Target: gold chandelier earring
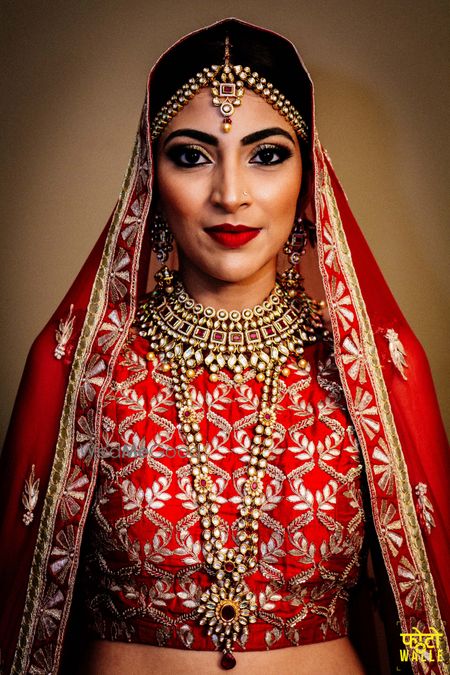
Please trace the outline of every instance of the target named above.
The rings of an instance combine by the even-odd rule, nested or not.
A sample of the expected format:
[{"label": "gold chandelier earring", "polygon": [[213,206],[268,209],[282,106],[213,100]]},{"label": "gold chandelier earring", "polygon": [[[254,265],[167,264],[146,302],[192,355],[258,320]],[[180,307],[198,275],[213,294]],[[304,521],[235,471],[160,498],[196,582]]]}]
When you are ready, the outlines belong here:
[{"label": "gold chandelier earring", "polygon": [[283,248],[283,252],[289,257],[289,266],[282,274],[280,280],[282,285],[290,297],[294,297],[303,290],[303,278],[298,271],[298,264],[302,256],[305,252],[307,239],[307,235],[301,217],[297,217],[290,235]]},{"label": "gold chandelier earring", "polygon": [[152,250],[156,253],[156,257],[159,263],[163,264],[167,261],[169,254],[173,249],[173,236],[169,229],[167,222],[164,219],[159,213],[155,213],[151,224]]}]

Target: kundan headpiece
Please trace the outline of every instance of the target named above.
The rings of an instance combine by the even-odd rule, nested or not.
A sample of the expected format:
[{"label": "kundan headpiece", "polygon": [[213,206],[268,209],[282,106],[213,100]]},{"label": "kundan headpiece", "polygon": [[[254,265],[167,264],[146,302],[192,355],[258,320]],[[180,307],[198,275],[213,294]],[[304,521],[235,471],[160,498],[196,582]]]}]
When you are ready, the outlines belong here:
[{"label": "kundan headpiece", "polygon": [[258,94],[283,115],[293,127],[296,132],[303,140],[307,141],[307,125],[298,111],[285,96],[271,83],[247,66],[230,64],[230,44],[228,35],[225,40],[225,55],[223,64],[206,67],[178,89],[162,108],[155,117],[151,125],[151,139],[155,140],[174,116],[204,87],[210,86],[214,105],[220,108],[220,112],[223,116],[223,132],[231,131],[232,117],[235,107],[239,107],[246,87]]}]

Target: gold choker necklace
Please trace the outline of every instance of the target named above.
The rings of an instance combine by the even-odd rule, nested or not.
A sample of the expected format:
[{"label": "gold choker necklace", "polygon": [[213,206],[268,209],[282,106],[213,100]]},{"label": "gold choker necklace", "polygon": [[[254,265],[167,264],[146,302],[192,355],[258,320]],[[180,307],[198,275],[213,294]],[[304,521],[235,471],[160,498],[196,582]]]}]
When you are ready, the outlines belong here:
[{"label": "gold choker necklace", "polygon": [[[193,477],[193,498],[198,504],[202,533],[202,547],[207,575],[213,580],[201,597],[197,608],[199,624],[204,625],[216,648],[222,651],[221,667],[227,670],[235,666],[236,660],[232,652],[236,640],[244,648],[248,637],[249,625],[257,621],[257,599],[243,578],[252,574],[257,566],[260,509],[263,502],[264,489],[263,482],[273,443],[272,437],[275,423],[280,375],[289,376],[291,369],[283,366],[291,353],[298,358],[300,369],[308,366],[303,357],[304,348],[326,334],[319,314],[320,306],[301,291],[297,298],[291,298],[278,282],[268,299],[254,308],[228,312],[204,307],[190,298],[176,275],[165,268],[159,276],[161,283],[139,307],[135,324],[140,335],[149,338],[152,351],[148,355],[149,360],[160,360],[164,371],[171,373],[181,434],[184,438]],[[195,395],[192,384],[201,368],[206,368],[212,381],[216,381],[220,370],[229,369],[238,385],[243,379],[243,372],[250,367],[249,375],[262,382],[261,402],[251,448],[243,499],[239,508],[237,547],[226,549],[221,540],[219,510],[205,442],[200,427],[200,419],[194,407]]]},{"label": "gold choker necklace", "polygon": [[240,311],[215,310],[210,307],[204,307],[188,295],[176,272],[170,272],[166,267],[161,276],[165,280],[138,309],[136,322],[140,335],[150,340],[152,350],[159,355],[167,369],[171,361],[181,359],[186,363],[190,371],[201,366],[206,367],[212,381],[216,381],[218,372],[226,367],[232,372],[237,383],[242,382],[242,372],[251,366],[259,373],[264,373],[268,365],[275,362],[285,363],[290,353],[295,355],[301,368],[306,364],[303,355],[305,346],[314,343],[324,332],[320,303],[315,302],[301,289],[293,299],[277,280],[271,294],[262,304]]}]

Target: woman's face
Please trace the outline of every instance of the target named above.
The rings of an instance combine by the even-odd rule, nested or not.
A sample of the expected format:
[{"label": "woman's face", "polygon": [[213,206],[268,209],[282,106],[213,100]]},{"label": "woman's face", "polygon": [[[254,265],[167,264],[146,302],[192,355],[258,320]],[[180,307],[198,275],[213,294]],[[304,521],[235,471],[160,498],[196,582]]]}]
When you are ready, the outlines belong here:
[{"label": "woman's face", "polygon": [[242,282],[247,279],[257,279],[269,270],[275,274],[277,254],[287,239],[294,223],[302,175],[301,155],[297,137],[289,123],[261,97],[249,90],[245,91],[241,106],[233,114],[231,132],[222,131],[222,116],[213,104],[209,88],[197,94],[169,123],[160,137],[156,152],[157,163],[158,209],[168,223],[176,241],[184,276],[195,273],[225,282]]}]

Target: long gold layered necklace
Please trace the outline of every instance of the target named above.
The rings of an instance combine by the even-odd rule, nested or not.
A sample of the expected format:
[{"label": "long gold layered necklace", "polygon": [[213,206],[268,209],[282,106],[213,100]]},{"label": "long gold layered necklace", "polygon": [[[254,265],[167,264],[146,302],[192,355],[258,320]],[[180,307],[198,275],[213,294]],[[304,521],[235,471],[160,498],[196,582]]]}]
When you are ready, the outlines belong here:
[{"label": "long gold layered necklace", "polygon": [[[202,306],[188,295],[176,273],[164,267],[158,274],[158,286],[139,307],[135,324],[139,334],[150,341],[149,360],[160,361],[163,372],[171,373],[180,429],[185,440],[193,477],[194,497],[197,502],[201,525],[206,571],[212,580],[210,587],[202,594],[198,607],[199,625],[207,625],[207,632],[217,649],[222,651],[221,667],[228,670],[236,665],[232,647],[237,640],[244,646],[248,638],[248,626],[257,620],[257,599],[243,578],[257,566],[259,520],[263,501],[263,481],[272,445],[280,375],[288,377],[291,371],[285,364],[290,356],[296,358],[300,368],[305,368],[304,349],[325,334],[319,305],[301,289],[294,296],[277,281],[272,293],[262,304],[242,312],[219,310]],[[205,442],[200,429],[199,418],[194,406],[192,382],[203,368],[207,370],[211,381],[217,381],[221,370],[228,370],[237,384],[243,382],[245,374],[255,377],[262,385],[261,402],[251,448],[246,480],[243,487],[244,495],[238,518],[237,548],[225,548],[221,541],[219,509],[209,468]]]}]

